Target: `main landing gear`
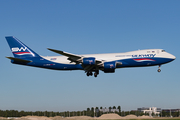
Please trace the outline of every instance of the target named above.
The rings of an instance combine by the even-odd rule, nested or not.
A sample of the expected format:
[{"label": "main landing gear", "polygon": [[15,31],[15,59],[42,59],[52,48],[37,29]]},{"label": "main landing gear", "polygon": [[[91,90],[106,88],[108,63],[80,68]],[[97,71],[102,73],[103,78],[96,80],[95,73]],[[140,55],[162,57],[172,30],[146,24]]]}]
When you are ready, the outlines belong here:
[{"label": "main landing gear", "polygon": [[161,68],[160,70],[161,65],[159,65],[158,68],[158,70],[156,71],[161,72]]},{"label": "main landing gear", "polygon": [[92,76],[94,74],[90,71],[89,71],[85,74],[88,76]]},{"label": "main landing gear", "polygon": [[[93,75],[92,71],[89,71],[85,74],[88,76],[92,76]],[[94,78],[95,76],[96,78],[99,73],[99,71],[97,69],[94,74]]]}]

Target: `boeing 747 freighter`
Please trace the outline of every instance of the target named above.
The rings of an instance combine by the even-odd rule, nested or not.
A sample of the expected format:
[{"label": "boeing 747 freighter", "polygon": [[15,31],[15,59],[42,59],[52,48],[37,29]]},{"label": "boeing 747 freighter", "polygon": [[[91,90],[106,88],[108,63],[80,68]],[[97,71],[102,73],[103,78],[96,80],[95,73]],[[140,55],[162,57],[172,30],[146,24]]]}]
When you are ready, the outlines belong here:
[{"label": "boeing 747 freighter", "polygon": [[5,37],[7,41],[14,56],[15,57],[6,57],[11,60],[12,63],[17,64],[36,67],[49,69],[56,70],[83,70],[85,71],[87,76],[92,76],[94,72],[94,78],[95,76],[96,78],[99,73],[99,69],[105,73],[114,73],[117,68],[133,67],[158,66],[158,72],[161,72],[160,65],[168,63],[176,59],[176,57],[162,49],[152,49],[140,50],[122,53],[117,53],[99,54],[95,54],[79,55],[73,54],[59,50],[51,49],[49,48],[47,49],[58,54],[63,55],[61,56],[53,56],[49,57],[41,56],[39,55],[19,40],[16,38],[12,36],[7,36],[9,37]]}]

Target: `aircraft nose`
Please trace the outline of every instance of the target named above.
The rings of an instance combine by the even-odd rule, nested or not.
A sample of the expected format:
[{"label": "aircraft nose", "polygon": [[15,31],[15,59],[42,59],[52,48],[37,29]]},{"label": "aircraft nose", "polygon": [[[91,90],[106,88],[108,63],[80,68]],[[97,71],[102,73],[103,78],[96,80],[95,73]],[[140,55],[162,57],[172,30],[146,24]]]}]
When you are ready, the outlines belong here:
[{"label": "aircraft nose", "polygon": [[175,61],[176,58],[173,54],[173,58]]},{"label": "aircraft nose", "polygon": [[175,59],[177,58],[175,56],[171,54],[170,59],[176,60]]}]

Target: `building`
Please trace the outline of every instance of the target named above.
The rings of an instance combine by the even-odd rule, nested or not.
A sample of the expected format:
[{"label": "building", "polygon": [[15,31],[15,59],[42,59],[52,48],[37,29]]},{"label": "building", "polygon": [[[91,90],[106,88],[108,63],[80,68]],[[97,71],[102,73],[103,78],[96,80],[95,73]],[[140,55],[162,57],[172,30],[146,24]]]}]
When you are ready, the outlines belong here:
[{"label": "building", "polygon": [[156,116],[156,114],[160,114],[161,110],[161,108],[153,107],[148,107],[150,108],[144,107],[140,108],[138,108],[137,111],[145,113],[149,113],[149,117],[150,115],[151,117],[153,112]]}]

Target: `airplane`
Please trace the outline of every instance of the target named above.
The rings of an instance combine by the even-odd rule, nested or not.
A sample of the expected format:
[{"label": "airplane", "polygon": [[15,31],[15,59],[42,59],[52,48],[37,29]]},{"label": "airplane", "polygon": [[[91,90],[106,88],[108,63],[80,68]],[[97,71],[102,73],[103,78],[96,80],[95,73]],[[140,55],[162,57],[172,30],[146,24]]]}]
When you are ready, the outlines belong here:
[{"label": "airplane", "polygon": [[99,54],[95,54],[79,55],[73,54],[59,50],[52,49],[48,48],[47,49],[51,51],[61,55],[62,56],[52,56],[44,57],[46,56],[41,56],[35,52],[19,40],[13,36],[7,36],[6,39],[14,56],[15,57],[5,57],[11,60],[11,63],[42,68],[50,69],[55,70],[84,70],[87,76],[92,76],[94,72],[94,78],[95,76],[96,78],[99,73],[99,69],[105,73],[114,73],[116,68],[137,67],[139,67],[158,66],[158,72],[161,72],[160,65],[168,63],[176,59],[176,57],[162,49],[150,49],[140,50],[122,53],[113,53]]}]

